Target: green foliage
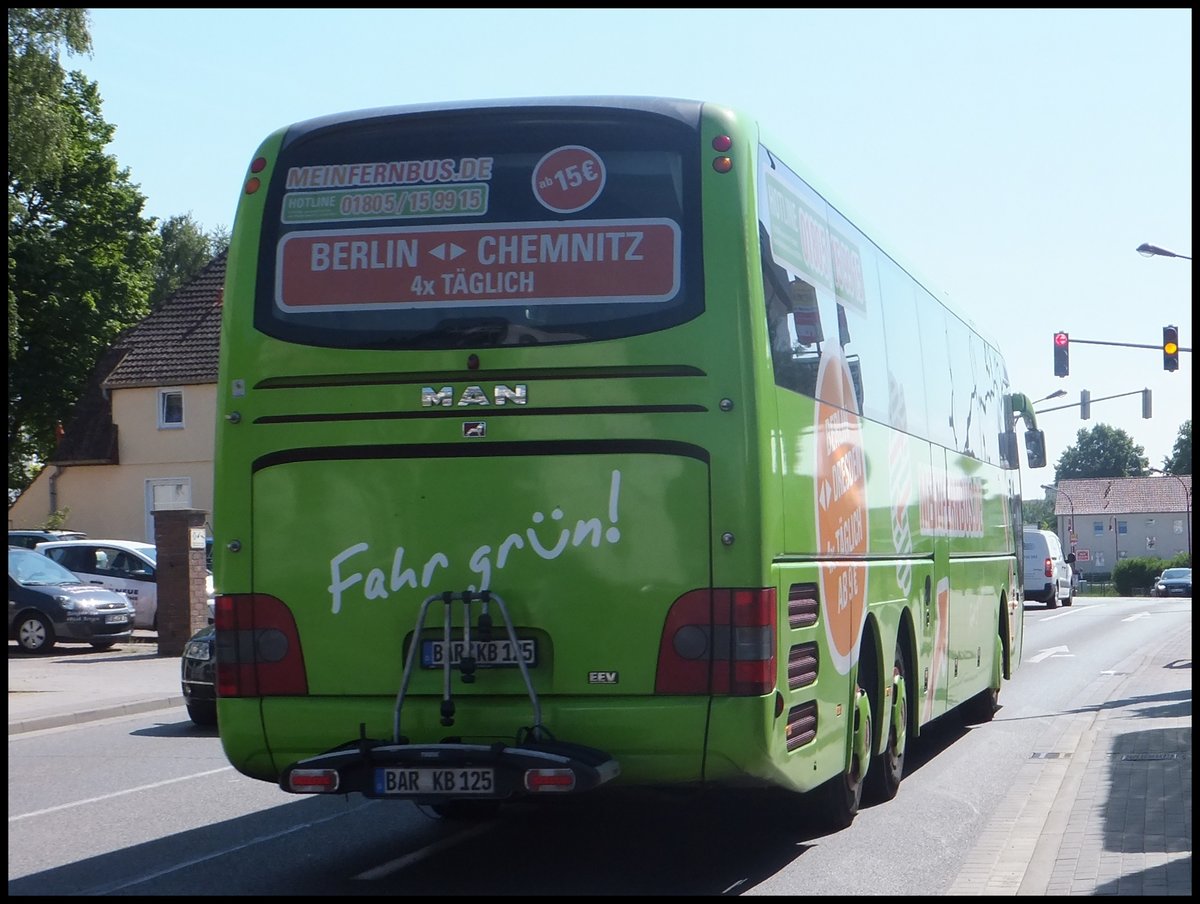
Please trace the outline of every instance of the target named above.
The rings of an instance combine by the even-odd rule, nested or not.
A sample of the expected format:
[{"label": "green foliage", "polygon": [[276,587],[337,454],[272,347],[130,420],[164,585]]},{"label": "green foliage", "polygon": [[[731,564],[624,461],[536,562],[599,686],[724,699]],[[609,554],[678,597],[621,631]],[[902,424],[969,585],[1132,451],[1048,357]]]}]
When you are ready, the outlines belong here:
[{"label": "green foliage", "polygon": [[1191,420],[1190,418],[1181,425],[1170,456],[1163,461],[1163,470],[1169,474],[1180,475],[1192,473],[1192,449]]},{"label": "green foliage", "polygon": [[1137,558],[1122,558],[1112,570],[1112,580],[1120,597],[1132,597],[1136,593],[1149,593],[1155,578],[1170,566],[1157,557],[1141,556]]},{"label": "green foliage", "polygon": [[1128,558],[1120,560],[1113,569],[1112,579],[1119,596],[1130,596],[1139,593],[1148,593],[1156,578],[1168,567],[1187,567],[1186,554],[1181,554],[1168,561],[1155,557],[1146,557]]},{"label": "green foliage", "polygon": [[145,199],[105,149],[114,131],[101,117],[98,87],[77,72],[65,81],[59,105],[70,128],[68,146],[58,172],[30,180],[10,178],[9,271],[10,306],[9,401],[9,487],[25,488],[38,466],[49,458],[55,446],[55,424],[68,422],[71,410],[90,378],[97,359],[120,332],[145,316],[159,240],[151,219],[141,216]]},{"label": "green foliage", "polygon": [[70,507],[52,512],[45,521],[41,529],[50,530],[57,530],[65,528],[68,522],[70,514]]},{"label": "green foliage", "polygon": [[1036,526],[1040,529],[1056,530],[1055,504],[1051,498],[1045,499],[1022,500],[1022,512],[1024,525]]},{"label": "green foliage", "polygon": [[71,53],[90,53],[91,41],[87,26],[87,12],[82,9],[8,9],[8,132],[9,214],[10,230],[8,272],[10,285],[7,297],[9,359],[20,344],[16,298],[11,288],[15,265],[12,256],[11,224],[20,213],[20,206],[13,197],[13,181],[28,182],[59,171],[66,151],[68,124],[60,103],[64,73],[58,61],[62,48]]},{"label": "green foliage", "polygon": [[1055,482],[1065,479],[1110,478],[1138,476],[1146,476],[1149,462],[1145,456],[1143,447],[1134,444],[1132,438],[1122,429],[1105,424],[1098,424],[1090,429],[1079,429],[1075,445],[1066,448],[1056,465]]},{"label": "green foliage", "polygon": [[161,251],[154,269],[154,284],[150,297],[150,306],[154,309],[190,282],[215,256],[229,246],[229,233],[221,227],[207,234],[189,213],[168,218],[160,227]]},{"label": "green foliage", "polygon": [[69,53],[88,54],[91,50],[87,10],[75,8],[9,9],[8,14],[8,121],[9,179],[27,183],[59,173],[72,141],[71,115],[60,105],[65,74],[59,61],[63,48]]}]

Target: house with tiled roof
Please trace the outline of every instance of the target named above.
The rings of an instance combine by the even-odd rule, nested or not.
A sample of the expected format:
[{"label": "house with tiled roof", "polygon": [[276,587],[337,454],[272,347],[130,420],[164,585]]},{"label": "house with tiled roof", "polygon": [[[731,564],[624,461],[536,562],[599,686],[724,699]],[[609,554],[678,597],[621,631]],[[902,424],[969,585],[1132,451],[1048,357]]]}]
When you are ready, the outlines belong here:
[{"label": "house with tiled roof", "polygon": [[222,297],[227,257],[223,251],[193,279],[140,322],[123,332],[100,358],[89,387],[77,403],[50,461],[9,509],[9,528],[39,528],[54,512],[69,512],[64,526],[97,537],[154,541],[153,510],[165,508],[212,510],[216,389]]},{"label": "house with tiled roof", "polygon": [[1083,576],[1111,572],[1115,562],[1126,558],[1155,557],[1169,560],[1180,554],[1191,555],[1191,499],[1192,475],[1160,475],[1146,477],[1063,479],[1058,482],[1055,503],[1057,531],[1064,549],[1076,551],[1076,566]]}]

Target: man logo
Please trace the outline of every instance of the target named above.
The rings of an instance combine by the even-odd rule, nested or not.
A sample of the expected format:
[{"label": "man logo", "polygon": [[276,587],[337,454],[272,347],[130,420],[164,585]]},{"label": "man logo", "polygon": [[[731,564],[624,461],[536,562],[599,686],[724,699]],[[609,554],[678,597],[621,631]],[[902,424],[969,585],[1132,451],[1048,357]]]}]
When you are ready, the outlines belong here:
[{"label": "man logo", "polygon": [[486,437],[486,422],[463,422],[463,436],[467,438]]},{"label": "man logo", "polygon": [[[528,396],[526,384],[517,384],[512,387],[498,384],[493,387],[491,399],[481,387],[477,385],[467,386],[457,397],[457,407],[488,407],[493,405],[500,407],[510,404],[524,406],[527,402]],[[445,386],[436,391],[432,386],[423,386],[421,392],[421,403],[423,407],[451,407],[455,405],[456,394],[452,386]]]}]

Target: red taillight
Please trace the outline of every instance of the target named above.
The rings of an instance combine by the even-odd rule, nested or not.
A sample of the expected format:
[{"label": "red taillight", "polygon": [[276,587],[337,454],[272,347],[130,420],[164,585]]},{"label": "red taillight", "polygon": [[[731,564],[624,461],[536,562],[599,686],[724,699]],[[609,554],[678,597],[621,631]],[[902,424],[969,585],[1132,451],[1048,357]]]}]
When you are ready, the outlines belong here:
[{"label": "red taillight", "polygon": [[308,692],[304,660],[294,617],[286,604],[271,595],[222,595],[217,597],[214,620],[217,634],[217,697],[246,697],[292,695],[304,695]]},{"label": "red taillight", "polygon": [[576,781],[573,770],[565,768],[548,768],[546,769],[532,769],[526,770],[524,781],[525,788],[531,792],[569,792],[574,790]]},{"label": "red taillight", "polygon": [[339,785],[339,775],[335,769],[295,769],[290,772],[287,777],[288,790],[294,793],[335,793]]},{"label": "red taillight", "polygon": [[1044,562],[1044,573],[1046,577],[1050,578],[1054,576],[1053,561],[1050,557],[1047,557]]},{"label": "red taillight", "polygon": [[691,590],[677,599],[668,612],[661,639],[655,690],[660,694],[718,694],[760,696],[774,690],[776,682],[775,654],[777,615],[775,588]]},{"label": "red taillight", "polygon": [[777,608],[775,588],[733,590],[733,626],[730,657],[733,667],[730,691],[732,695],[759,696],[775,690],[775,660]]}]

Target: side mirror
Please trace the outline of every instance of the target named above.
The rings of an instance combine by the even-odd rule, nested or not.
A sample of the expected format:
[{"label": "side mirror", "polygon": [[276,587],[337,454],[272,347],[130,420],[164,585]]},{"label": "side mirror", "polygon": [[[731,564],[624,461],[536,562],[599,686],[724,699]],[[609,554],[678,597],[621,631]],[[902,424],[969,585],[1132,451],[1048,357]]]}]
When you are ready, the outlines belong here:
[{"label": "side mirror", "polygon": [[1040,429],[1032,430],[1028,429],[1024,432],[1028,465],[1032,469],[1046,467],[1046,457],[1044,433]]},{"label": "side mirror", "polygon": [[1076,555],[1073,551],[1066,556],[1066,562],[1069,564],[1074,565],[1076,561]]}]

